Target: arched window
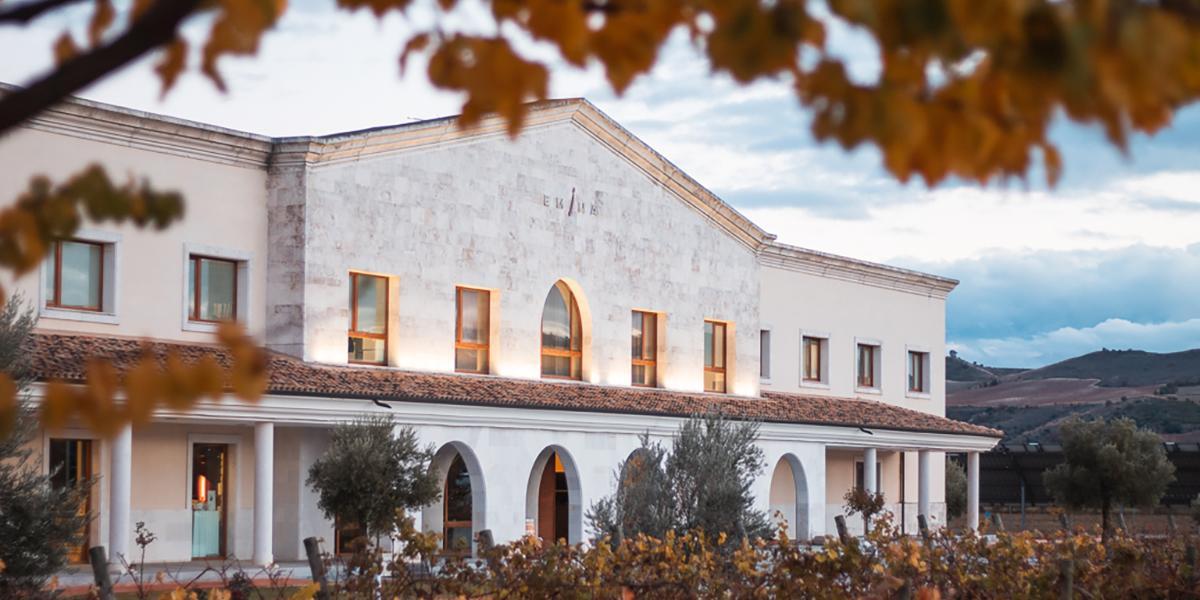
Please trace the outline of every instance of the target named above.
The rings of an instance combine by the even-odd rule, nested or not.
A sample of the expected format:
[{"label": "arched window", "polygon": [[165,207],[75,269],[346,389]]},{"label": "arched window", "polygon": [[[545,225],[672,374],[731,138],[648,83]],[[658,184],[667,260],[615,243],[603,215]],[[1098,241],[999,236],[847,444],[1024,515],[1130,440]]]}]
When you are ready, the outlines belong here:
[{"label": "arched window", "polygon": [[550,290],[544,304],[541,333],[541,370],[543,377],[573,379],[581,379],[582,347],[582,334],[580,313],[576,299],[566,284],[560,280]]},{"label": "arched window", "polygon": [[456,454],[448,470],[443,498],[443,503],[445,512],[443,537],[445,550],[449,551],[469,553],[472,547],[473,529],[472,516],[473,512],[471,482],[469,473],[461,455]]}]

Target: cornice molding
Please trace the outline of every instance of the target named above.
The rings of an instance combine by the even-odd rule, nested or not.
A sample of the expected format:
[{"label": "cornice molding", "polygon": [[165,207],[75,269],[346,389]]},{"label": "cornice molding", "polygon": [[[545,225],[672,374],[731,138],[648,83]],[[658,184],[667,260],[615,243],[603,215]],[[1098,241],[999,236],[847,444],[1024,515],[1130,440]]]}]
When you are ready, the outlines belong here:
[{"label": "cornice molding", "polygon": [[910,270],[793,246],[772,241],[759,252],[760,265],[855,283],[943,299],[959,284],[957,280]]},{"label": "cornice molding", "polygon": [[[30,129],[174,156],[246,168],[263,169],[268,163],[273,143],[272,138],[181,119],[75,98],[70,98],[28,120],[24,126]],[[0,96],[16,88],[6,84],[0,84]]]},{"label": "cornice molding", "polygon": [[[494,407],[437,403],[389,401],[390,409],[381,408],[367,399],[352,399],[297,395],[268,394],[255,403],[247,403],[229,395],[218,401],[202,400],[188,410],[158,409],[155,413],[155,421],[198,423],[245,423],[269,422],[293,426],[327,427],[371,413],[393,415],[399,423],[416,426],[472,427],[505,430],[541,430],[598,434],[624,434],[636,436],[645,432],[662,437],[674,436],[685,419],[678,417],[596,412]],[[923,450],[961,452],[989,450],[999,442],[997,438],[975,435],[908,431],[871,428],[869,433],[858,427],[767,422],[760,425],[759,440],[771,442],[816,443],[839,448],[872,448],[895,450]],[[31,385],[31,399],[36,405],[43,397],[45,384]]]}]

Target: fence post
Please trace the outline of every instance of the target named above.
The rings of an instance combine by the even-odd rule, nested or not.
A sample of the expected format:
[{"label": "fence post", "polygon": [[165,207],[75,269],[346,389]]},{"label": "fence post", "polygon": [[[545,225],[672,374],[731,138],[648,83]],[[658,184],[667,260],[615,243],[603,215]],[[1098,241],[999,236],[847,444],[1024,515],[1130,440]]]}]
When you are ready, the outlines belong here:
[{"label": "fence post", "polygon": [[108,563],[104,546],[94,546],[89,549],[89,558],[96,586],[99,592],[99,600],[114,600],[114,596],[111,579],[108,570]]},{"label": "fence post", "polygon": [[1168,511],[1166,514],[1167,519],[1167,523],[1168,535],[1172,537],[1176,534],[1176,524],[1173,512]]},{"label": "fence post", "polygon": [[1073,577],[1074,565],[1072,559],[1059,559],[1060,583],[1060,598],[1063,600],[1071,600],[1073,597]]},{"label": "fence post", "polygon": [[1185,549],[1185,564],[1188,570],[1188,574],[1187,579],[1189,588],[1194,587],[1196,580],[1197,554],[1195,546],[1191,544],[1188,544]]},{"label": "fence post", "polygon": [[848,544],[851,538],[846,525],[845,518],[842,514],[835,516],[835,523],[840,541],[844,544]]},{"label": "fence post", "polygon": [[1059,512],[1059,521],[1062,528],[1067,531],[1070,531],[1071,527],[1069,519],[1065,512]]},{"label": "fence post", "polygon": [[1125,517],[1124,508],[1122,506],[1118,513],[1118,525],[1122,531],[1123,535],[1129,535],[1130,533]]},{"label": "fence post", "polygon": [[314,582],[319,584],[319,589],[316,595],[317,600],[326,600],[330,599],[324,563],[321,556],[319,540],[315,537],[307,537],[303,541],[311,573],[311,577]]},{"label": "fence post", "polygon": [[997,512],[992,512],[991,517],[994,527],[997,533],[1001,533],[1005,531],[1005,527],[1001,515]]}]

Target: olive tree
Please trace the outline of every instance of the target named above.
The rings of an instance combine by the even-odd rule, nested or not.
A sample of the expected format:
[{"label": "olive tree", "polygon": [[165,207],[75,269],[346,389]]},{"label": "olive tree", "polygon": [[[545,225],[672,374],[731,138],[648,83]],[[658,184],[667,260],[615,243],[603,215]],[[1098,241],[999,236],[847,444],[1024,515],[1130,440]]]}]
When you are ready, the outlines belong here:
[{"label": "olive tree", "polygon": [[83,543],[85,530],[90,518],[87,511],[80,511],[92,481],[84,481],[73,487],[62,487],[52,484],[53,472],[44,475],[30,444],[38,432],[38,419],[23,395],[30,379],[24,344],[33,328],[35,321],[32,312],[19,297],[13,297],[0,310],[0,369],[17,383],[22,401],[3,417],[11,424],[0,433],[0,560],[3,564],[0,574],[0,598],[37,596],[49,577],[66,565],[68,548]]},{"label": "olive tree", "polygon": [[397,526],[399,517],[405,511],[425,506],[437,500],[440,495],[437,479],[429,467],[434,452],[431,446],[422,447],[419,443],[414,428],[407,426],[397,428],[391,416],[361,416],[350,422],[338,424],[333,431],[329,448],[309,469],[307,482],[318,494],[318,505],[327,518],[361,526],[368,537],[386,534]]},{"label": "olive tree", "polygon": [[1174,478],[1174,466],[1168,461],[1161,439],[1153,432],[1138,428],[1135,422],[1126,418],[1110,421],[1085,421],[1074,418],[1065,422],[1060,429],[1065,461],[1044,474],[1044,484],[1059,504],[1072,509],[1088,507],[1101,509],[1103,536],[1106,541],[1110,531],[1110,514],[1114,505],[1149,506],[1157,504]]},{"label": "olive tree", "polygon": [[945,488],[947,519],[955,518],[965,514],[967,505],[968,487],[967,475],[962,465],[952,460],[945,460]]},{"label": "olive tree", "polygon": [[608,536],[615,540],[640,533],[660,538],[667,530],[703,532],[715,541],[722,533],[734,539],[770,537],[772,528],[766,514],[753,508],[754,499],[751,490],[755,478],[762,473],[765,463],[762,451],[757,445],[758,423],[733,421],[716,414],[686,420],[674,438],[669,452],[643,434],[641,447],[619,466],[617,472],[618,489],[616,493],[595,503],[588,512],[589,525],[597,538]]}]

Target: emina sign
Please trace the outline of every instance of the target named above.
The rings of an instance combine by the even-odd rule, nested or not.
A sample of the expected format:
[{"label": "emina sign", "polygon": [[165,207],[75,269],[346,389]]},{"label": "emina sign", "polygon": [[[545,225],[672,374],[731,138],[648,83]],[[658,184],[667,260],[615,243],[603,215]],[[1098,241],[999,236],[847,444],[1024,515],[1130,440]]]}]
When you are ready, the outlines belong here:
[{"label": "emina sign", "polygon": [[594,216],[598,216],[601,208],[601,204],[595,201],[590,203],[584,202],[577,198],[575,188],[572,188],[569,198],[551,196],[547,194],[542,194],[542,203],[545,208],[563,211],[569,216],[578,216],[583,215]]}]

